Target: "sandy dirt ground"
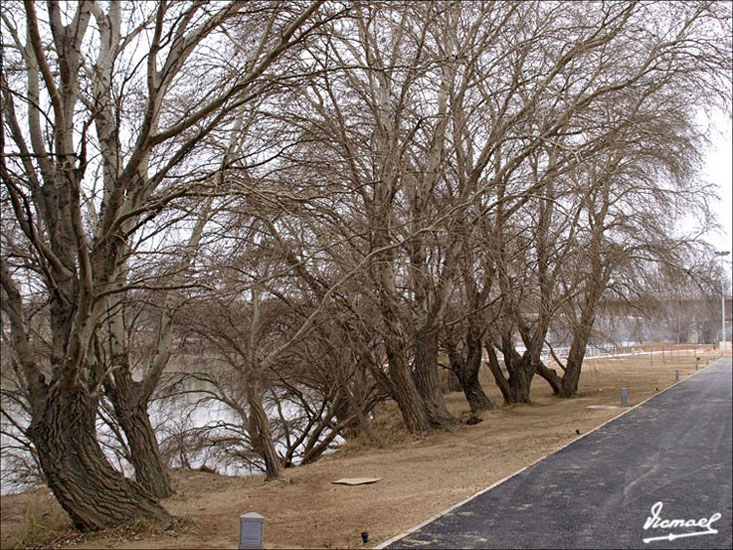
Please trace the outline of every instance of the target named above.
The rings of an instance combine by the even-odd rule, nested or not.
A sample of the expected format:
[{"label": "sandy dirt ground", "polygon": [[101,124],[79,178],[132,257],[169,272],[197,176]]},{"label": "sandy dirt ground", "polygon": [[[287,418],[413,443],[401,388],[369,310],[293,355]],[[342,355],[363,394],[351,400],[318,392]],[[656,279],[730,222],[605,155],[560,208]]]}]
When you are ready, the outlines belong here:
[{"label": "sandy dirt ground", "polygon": [[[282,480],[265,484],[262,477],[233,478],[197,471],[172,470],[176,494],[162,504],[182,521],[173,531],[123,530],[80,536],[69,530],[66,518],[46,488],[1,498],[2,548],[23,547],[127,548],[237,548],[240,514],[257,512],[265,516],[265,548],[363,548],[361,532],[368,531],[369,548],[403,531],[551,453],[585,433],[623,412],[619,406],[622,386],[628,388],[628,406],[636,405],[675,383],[675,371],[680,370],[680,380],[695,373],[695,357],[700,357],[701,368],[714,357],[711,353],[680,351],[672,353],[586,360],[577,399],[556,399],[545,381],[535,376],[531,406],[500,407],[482,414],[482,423],[471,425],[459,424],[455,430],[417,438],[402,432],[395,408],[386,403],[378,418],[378,432],[391,435],[379,445],[352,444],[314,464],[287,470]],[[467,418],[469,410],[462,393],[447,394],[448,406],[458,418]],[[341,477],[378,477],[382,480],[372,485],[346,486],[331,483]],[[502,402],[495,385],[484,378],[483,387],[497,404]],[[588,408],[599,404],[617,408]]]}]

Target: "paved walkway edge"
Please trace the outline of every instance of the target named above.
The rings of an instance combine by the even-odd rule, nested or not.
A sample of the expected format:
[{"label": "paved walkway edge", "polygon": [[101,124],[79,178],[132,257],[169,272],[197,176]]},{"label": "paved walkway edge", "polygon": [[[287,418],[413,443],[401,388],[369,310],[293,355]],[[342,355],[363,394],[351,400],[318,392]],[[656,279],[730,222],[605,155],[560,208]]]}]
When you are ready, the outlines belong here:
[{"label": "paved walkway edge", "polygon": [[441,511],[428,519],[374,547],[376,549],[383,549],[418,530],[432,522],[511,479],[545,459],[557,453],[599,429],[616,420],[628,413],[676,386],[684,382],[693,376],[705,370],[705,368],[715,365],[722,357],[710,364],[706,366],[657,393],[635,405],[627,409],[584,434],[574,439],[548,454],[538,459],[510,475],[477,492],[461,501]]}]

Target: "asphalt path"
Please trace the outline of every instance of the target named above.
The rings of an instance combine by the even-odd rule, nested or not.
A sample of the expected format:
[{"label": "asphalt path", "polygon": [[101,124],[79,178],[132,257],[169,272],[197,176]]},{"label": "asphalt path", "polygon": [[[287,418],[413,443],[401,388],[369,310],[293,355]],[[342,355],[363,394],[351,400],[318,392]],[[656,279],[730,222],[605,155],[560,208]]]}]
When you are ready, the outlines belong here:
[{"label": "asphalt path", "polygon": [[725,357],[504,482],[388,546],[392,548],[560,548],[729,549],[733,547],[732,520],[732,370],[730,358]]}]

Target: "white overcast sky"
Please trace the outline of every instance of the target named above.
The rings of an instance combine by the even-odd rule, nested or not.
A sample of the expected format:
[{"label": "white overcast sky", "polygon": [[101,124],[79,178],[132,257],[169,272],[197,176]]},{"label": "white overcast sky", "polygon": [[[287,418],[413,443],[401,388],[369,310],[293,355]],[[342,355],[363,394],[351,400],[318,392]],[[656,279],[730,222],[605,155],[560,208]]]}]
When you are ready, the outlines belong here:
[{"label": "white overcast sky", "polygon": [[[720,200],[714,208],[718,218],[718,222],[722,227],[721,231],[709,234],[706,240],[718,250],[733,250],[733,205],[732,201],[733,189],[733,144],[731,126],[731,119],[724,115],[714,122],[717,129],[711,137],[712,145],[707,154],[702,176],[709,182],[717,184]],[[727,270],[730,274],[730,263]]]}]

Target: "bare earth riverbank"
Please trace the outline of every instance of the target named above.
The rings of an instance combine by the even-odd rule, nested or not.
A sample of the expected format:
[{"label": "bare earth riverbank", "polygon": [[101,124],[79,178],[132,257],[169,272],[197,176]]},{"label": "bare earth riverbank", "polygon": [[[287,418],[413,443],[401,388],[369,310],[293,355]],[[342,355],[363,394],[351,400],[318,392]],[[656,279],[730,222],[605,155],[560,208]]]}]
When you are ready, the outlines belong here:
[{"label": "bare earth riverbank", "polygon": [[[238,515],[252,511],[265,515],[265,548],[327,548],[362,547],[361,531],[369,532],[369,547],[378,544],[552,452],[578,437],[575,430],[585,433],[621,413],[621,408],[588,408],[595,405],[619,406],[621,387],[628,387],[628,402],[631,407],[675,383],[675,370],[679,370],[681,380],[695,372],[695,357],[700,357],[701,368],[718,354],[670,351],[660,354],[588,360],[584,368],[578,399],[561,400],[552,396],[549,386],[537,376],[534,381],[532,406],[504,407],[483,414],[483,422],[475,425],[460,424],[455,430],[418,438],[402,433],[395,409],[388,406],[380,414],[375,427],[385,439],[379,447],[350,443],[342,452],[326,457],[314,465],[286,470],[283,480],[265,484],[262,477],[232,478],[204,472],[176,470],[172,472],[176,494],[163,505],[183,521],[174,531],[126,530],[81,536],[75,534],[46,488],[1,498],[1,547],[150,548],[235,548],[238,540]],[[450,410],[460,418],[468,416],[468,406],[460,393],[446,395]],[[342,477],[378,477],[382,480],[372,485],[353,486],[335,485],[331,482]],[[494,385],[485,379],[482,385],[498,404],[502,400]]]}]

